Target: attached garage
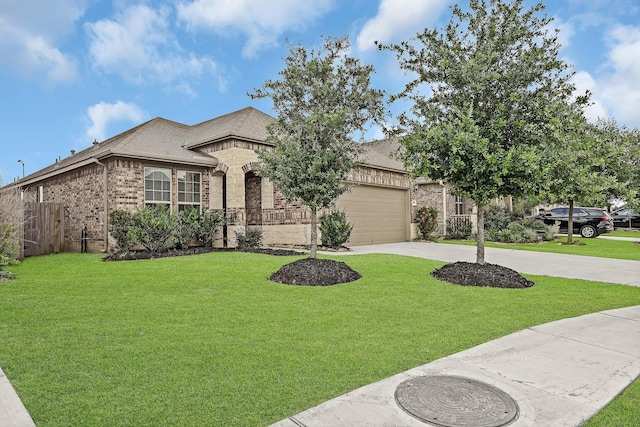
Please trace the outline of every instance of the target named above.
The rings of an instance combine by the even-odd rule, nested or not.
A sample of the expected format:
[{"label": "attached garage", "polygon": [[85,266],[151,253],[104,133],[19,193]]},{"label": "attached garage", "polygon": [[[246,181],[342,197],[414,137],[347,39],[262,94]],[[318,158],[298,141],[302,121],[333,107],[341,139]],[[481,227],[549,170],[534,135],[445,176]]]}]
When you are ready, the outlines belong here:
[{"label": "attached garage", "polygon": [[409,241],[410,233],[409,196],[407,189],[402,189],[368,185],[358,185],[339,199],[337,204],[338,208],[346,212],[348,221],[355,225],[347,245],[360,245]]}]

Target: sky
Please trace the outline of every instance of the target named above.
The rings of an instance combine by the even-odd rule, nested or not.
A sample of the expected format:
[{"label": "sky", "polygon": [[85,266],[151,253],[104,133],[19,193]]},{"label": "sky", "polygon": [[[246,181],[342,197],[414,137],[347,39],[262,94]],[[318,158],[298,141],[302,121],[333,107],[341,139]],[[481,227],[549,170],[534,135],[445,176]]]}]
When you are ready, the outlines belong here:
[{"label": "sky", "polygon": [[[377,69],[371,84],[392,94],[400,92],[409,79],[399,68],[394,53],[377,51],[373,42],[394,43],[410,39],[426,28],[443,28],[450,19],[453,0],[5,0],[0,0],[0,185],[6,185],[23,176],[33,173],[92,144],[109,138],[156,117],[192,125],[250,106],[275,116],[269,99],[253,100],[246,94],[262,86],[266,79],[277,79],[289,52],[287,42],[311,48],[321,46],[323,36],[349,36],[352,43],[351,54]],[[573,66],[575,84],[580,92],[592,91],[592,105],[585,111],[589,119],[613,118],[621,125],[640,128],[640,0],[544,0],[546,14],[554,18],[552,27],[560,29],[561,58]],[[372,139],[384,137],[373,128],[368,135]],[[390,109],[397,115],[403,107],[395,105]],[[463,7],[469,1],[458,0]]]}]

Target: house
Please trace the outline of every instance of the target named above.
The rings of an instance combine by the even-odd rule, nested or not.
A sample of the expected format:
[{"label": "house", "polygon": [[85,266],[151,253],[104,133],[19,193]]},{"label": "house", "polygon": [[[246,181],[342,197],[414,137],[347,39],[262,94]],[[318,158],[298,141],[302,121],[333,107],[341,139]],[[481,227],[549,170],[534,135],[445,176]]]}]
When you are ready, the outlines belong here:
[{"label": "house", "polygon": [[[274,119],[270,116],[250,107],[191,126],[160,118],[153,119],[102,142],[94,141],[90,147],[65,158],[12,184],[21,188],[26,202],[55,203],[63,207],[62,251],[79,251],[84,241],[89,252],[111,252],[116,242],[109,234],[108,213],[115,209],[133,210],[150,205],[165,205],[176,211],[189,207],[204,209],[224,209],[228,222],[216,244],[234,246],[234,228],[249,226],[262,227],[264,245],[308,245],[310,234],[310,211],[299,202],[288,202],[269,180],[256,174],[257,150],[266,146],[267,125]],[[348,245],[356,245],[406,241],[416,237],[416,228],[412,221],[417,207],[427,204],[438,208],[443,227],[448,216],[471,213],[472,205],[450,195],[448,185],[410,178],[402,163],[392,156],[399,146],[395,139],[365,143],[363,161],[349,174],[347,181],[356,185],[338,200],[337,206],[346,211],[348,220],[355,225]]]}]

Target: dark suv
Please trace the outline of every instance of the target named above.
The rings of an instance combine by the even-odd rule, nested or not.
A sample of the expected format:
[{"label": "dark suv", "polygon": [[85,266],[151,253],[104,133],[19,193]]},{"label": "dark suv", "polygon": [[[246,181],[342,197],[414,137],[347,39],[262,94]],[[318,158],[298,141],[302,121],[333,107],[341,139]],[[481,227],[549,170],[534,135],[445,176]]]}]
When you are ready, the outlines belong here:
[{"label": "dark suv", "polygon": [[[607,212],[600,208],[584,207],[573,207],[573,231],[586,238],[594,238],[601,234],[613,231],[614,227],[612,218]],[[568,233],[569,207],[560,207],[545,211],[543,209],[539,214],[530,218],[541,219],[546,225],[558,225],[560,233]]]}]

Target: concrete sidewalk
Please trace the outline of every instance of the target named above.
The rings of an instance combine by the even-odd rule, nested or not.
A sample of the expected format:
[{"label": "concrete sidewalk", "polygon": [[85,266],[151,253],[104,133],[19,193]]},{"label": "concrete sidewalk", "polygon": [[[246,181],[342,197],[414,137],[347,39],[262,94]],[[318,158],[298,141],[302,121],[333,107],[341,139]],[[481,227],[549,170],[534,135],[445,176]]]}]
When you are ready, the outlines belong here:
[{"label": "concrete sidewalk", "polygon": [[[273,427],[358,426],[378,427],[421,426],[429,425],[406,413],[396,402],[395,391],[407,379],[442,375],[468,378],[494,387],[509,395],[517,405],[519,414],[509,426],[578,426],[597,412],[640,376],[640,305],[562,320],[527,329],[410,370],[356,390],[274,424]],[[441,400],[447,400],[449,396],[441,396]],[[487,402],[478,401],[479,406]]]}]

